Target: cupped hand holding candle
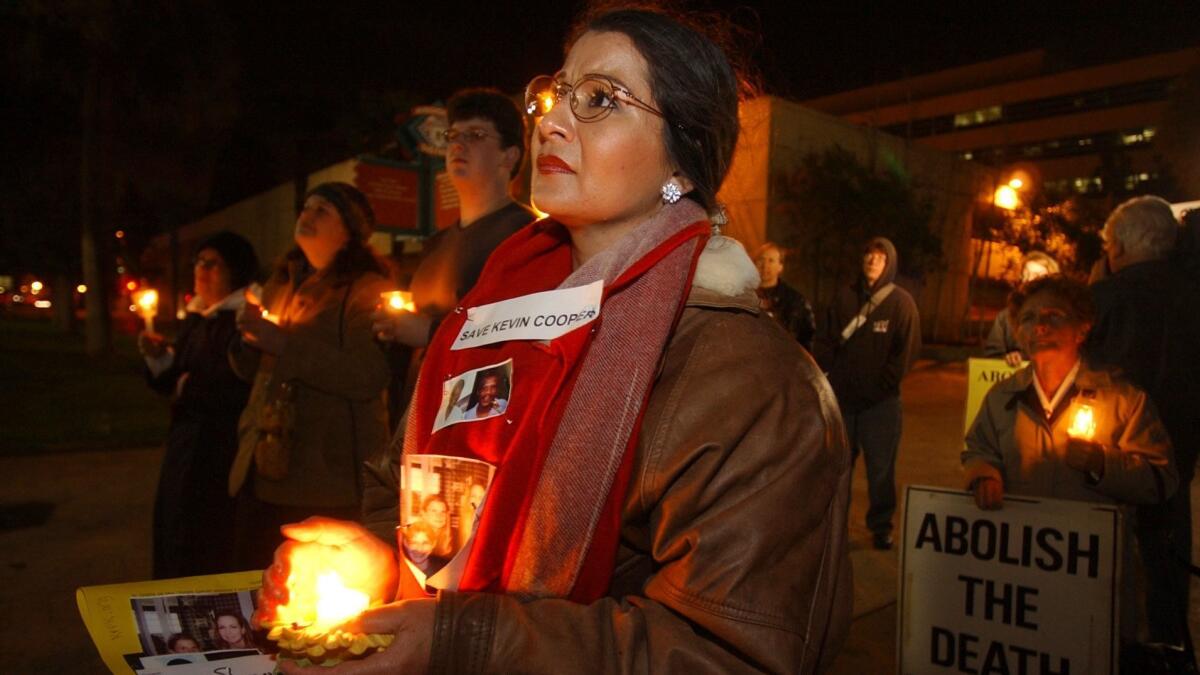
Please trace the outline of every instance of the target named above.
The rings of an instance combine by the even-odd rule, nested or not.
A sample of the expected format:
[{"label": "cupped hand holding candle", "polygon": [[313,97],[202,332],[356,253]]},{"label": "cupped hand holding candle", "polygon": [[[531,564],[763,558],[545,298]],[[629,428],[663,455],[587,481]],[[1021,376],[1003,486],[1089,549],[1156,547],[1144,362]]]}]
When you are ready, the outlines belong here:
[{"label": "cupped hand holding candle", "polygon": [[1064,458],[1065,463],[1072,468],[1098,476],[1103,476],[1105,455],[1103,446],[1093,441],[1096,429],[1096,420],[1095,413],[1091,406],[1085,404],[1079,406],[1074,413],[1068,432],[1069,437]]},{"label": "cupped hand holding candle", "polygon": [[412,347],[423,347],[427,345],[432,327],[432,320],[427,315],[417,312],[411,293],[403,291],[390,291],[381,294],[382,303],[372,316],[373,323],[372,330],[379,340],[390,342],[397,342]]},{"label": "cupped hand holding candle", "polygon": [[283,530],[288,540],[277,549],[273,565],[265,571],[259,606],[254,618],[255,623],[272,629],[269,635],[290,658],[319,662],[325,665],[370,653],[392,644],[392,631],[377,635],[342,626],[353,621],[369,608],[389,601],[395,593],[398,569],[392,549],[357,524],[315,517],[301,523],[285,526]]},{"label": "cupped hand holding candle", "polygon": [[415,312],[415,306],[410,292],[396,290],[382,293],[381,295],[384,301],[383,305],[386,310],[393,312]]},{"label": "cupped hand holding candle", "polygon": [[266,310],[248,305],[247,310],[240,315],[237,320],[237,325],[245,343],[264,352],[278,356],[283,353],[287,342],[287,333],[277,323],[278,319],[269,314]]}]

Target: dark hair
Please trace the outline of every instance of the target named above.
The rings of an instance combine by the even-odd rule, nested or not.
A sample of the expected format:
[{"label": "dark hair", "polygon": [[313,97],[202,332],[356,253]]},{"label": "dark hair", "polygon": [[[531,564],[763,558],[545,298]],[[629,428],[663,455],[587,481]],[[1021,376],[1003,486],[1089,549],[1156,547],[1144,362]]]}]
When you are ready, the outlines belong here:
[{"label": "dark hair", "polygon": [[202,240],[194,249],[194,258],[203,250],[212,250],[220,255],[230,275],[231,290],[235,290],[248,285],[256,279],[259,273],[257,257],[251,244],[244,237],[229,231],[221,231]]},{"label": "dark hair", "polygon": [[1095,308],[1091,293],[1087,286],[1080,281],[1058,274],[1051,274],[1023,284],[1010,293],[1008,300],[1009,319],[1014,329],[1020,324],[1018,314],[1022,305],[1037,294],[1049,294],[1065,303],[1068,314],[1081,323],[1092,323],[1095,317]]},{"label": "dark hair", "polygon": [[629,38],[648,65],[651,94],[665,121],[665,143],[668,156],[681,173],[693,183],[694,189],[686,195],[712,213],[718,209],[716,195],[729,169],[739,133],[738,105],[741,82],[726,53],[719,44],[726,41],[719,35],[725,24],[715,16],[705,16],[705,27],[701,28],[696,21],[653,7],[602,8],[586,12],[571,30],[567,50],[586,32],[616,32]]},{"label": "dark hair", "polygon": [[202,648],[202,643],[190,635],[182,633],[171,634],[166,643],[168,650],[174,652],[179,641],[184,640],[188,640],[194,643],[198,648]]},{"label": "dark hair", "polygon": [[247,646],[254,646],[255,644],[251,627],[246,619],[242,616],[240,612],[229,610],[217,611],[213,618],[214,641],[217,646],[230,644],[221,637],[219,630],[219,619],[224,616],[229,616],[236,620],[243,631],[243,640]]},{"label": "dark hair", "polygon": [[513,100],[495,88],[470,88],[461,90],[452,95],[447,103],[447,124],[478,118],[492,122],[500,136],[500,145],[503,150],[515,146],[518,150],[518,157],[510,172],[510,179],[515,177],[520,171],[526,151],[527,136],[524,117]]}]

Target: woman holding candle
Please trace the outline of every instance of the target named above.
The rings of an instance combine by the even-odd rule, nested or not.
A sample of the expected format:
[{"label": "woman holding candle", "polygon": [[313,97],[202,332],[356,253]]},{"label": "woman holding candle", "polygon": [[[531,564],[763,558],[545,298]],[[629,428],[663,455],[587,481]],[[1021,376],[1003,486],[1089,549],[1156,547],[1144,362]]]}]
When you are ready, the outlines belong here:
[{"label": "woman holding candle", "polygon": [[[239,450],[229,475],[229,493],[238,497],[235,521],[237,563],[244,569],[267,565],[280,539],[278,526],[317,514],[350,519],[358,515],[362,489],[360,474],[361,463],[386,442],[384,391],[388,381],[387,362],[371,331],[371,315],[382,293],[390,287],[385,264],[370,251],[367,241],[374,228],[374,215],[365,195],[347,183],[323,183],[309,191],[295,226],[295,247],[283,257],[262,292],[262,307],[249,307],[239,321],[242,339],[235,344],[230,356],[237,372],[254,385],[239,425]],[[275,321],[262,316],[265,309]]]},{"label": "woman holding candle", "polygon": [[234,316],[244,307],[243,291],[259,273],[257,259],[250,243],[233,232],[220,232],[199,243],[194,258],[194,296],[187,305],[187,314],[172,344],[159,334],[143,332],[137,342],[146,362],[148,383],[158,392],[172,397],[171,419],[155,502],[153,533],[153,577],[168,578],[232,571],[233,533],[228,521],[234,505],[227,491],[228,474],[237,448],[237,421],[248,399],[250,386],[234,374],[227,357],[231,345],[239,338]]},{"label": "woman holding candle", "polygon": [[[1087,287],[1062,276],[1046,276],[1025,284],[1010,295],[1008,311],[1021,347],[1029,355],[1031,364],[991,388],[967,435],[962,459],[968,485],[981,509],[1001,508],[1005,493],[1125,505],[1161,503],[1171,495],[1179,483],[1169,438],[1146,394],[1114,372],[1092,368],[1081,358],[1080,349],[1091,327],[1095,311]],[[1136,603],[1122,599],[1122,636],[1132,640],[1137,626]],[[1127,545],[1124,570],[1129,576],[1135,567]],[[1132,590],[1136,584],[1126,582],[1122,588]]]},{"label": "woman holding candle", "polygon": [[[533,200],[551,216],[511,236],[491,257],[478,283],[433,336],[410,413],[404,453],[473,457],[498,466],[456,591],[443,590],[433,597],[406,585],[398,602],[365,614],[355,628],[398,636],[388,650],[346,670],[358,673],[491,672],[814,672],[829,665],[847,629],[851,590],[845,542],[850,457],[831,389],[805,351],[758,308],[756,269],[738,243],[714,233],[707,216],[730,164],[738,133],[738,78],[722,50],[694,23],[654,10],[612,10],[586,18],[571,40],[564,67],[556,76],[536,78],[527,89],[527,111],[540,116],[534,139]],[[270,620],[273,604],[284,600],[291,552],[312,546],[335,546],[370,558],[379,579],[396,578],[397,560],[391,527],[379,527],[380,539],[355,524],[316,519],[284,529],[290,538],[265,574],[259,618]],[[512,386],[504,413],[434,429],[448,378],[509,362]],[[531,328],[550,319],[576,327],[453,349],[469,318],[495,302],[497,311],[533,304]]]}]

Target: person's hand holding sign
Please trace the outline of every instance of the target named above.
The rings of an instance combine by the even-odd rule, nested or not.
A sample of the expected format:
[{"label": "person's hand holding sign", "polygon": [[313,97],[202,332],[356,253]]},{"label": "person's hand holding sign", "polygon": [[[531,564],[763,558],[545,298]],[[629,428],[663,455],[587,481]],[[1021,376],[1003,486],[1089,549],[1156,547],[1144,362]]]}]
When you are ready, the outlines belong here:
[{"label": "person's hand holding sign", "polygon": [[976,505],[982,510],[997,510],[1002,507],[1004,490],[1003,483],[999,478],[989,476],[977,478],[973,485],[973,489]]}]

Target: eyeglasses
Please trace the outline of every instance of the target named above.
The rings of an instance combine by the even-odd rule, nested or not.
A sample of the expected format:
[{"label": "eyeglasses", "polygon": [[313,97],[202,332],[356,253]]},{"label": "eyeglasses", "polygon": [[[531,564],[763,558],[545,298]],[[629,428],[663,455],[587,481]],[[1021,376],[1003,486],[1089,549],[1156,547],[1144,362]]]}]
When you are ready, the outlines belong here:
[{"label": "eyeglasses", "polygon": [[481,141],[486,138],[499,138],[499,136],[480,129],[474,128],[465,130],[447,129],[439,133],[441,137],[447,144],[457,142],[472,145]]},{"label": "eyeglasses", "polygon": [[582,122],[594,122],[605,118],[617,107],[618,100],[666,119],[663,113],[635,96],[627,89],[603,75],[586,75],[574,84],[568,84],[549,76],[543,75],[534,78],[527,86],[525,95],[526,113],[531,116],[539,117],[548,114],[554,106],[568,96],[570,109],[576,119]]},{"label": "eyeglasses", "polygon": [[1076,323],[1075,319],[1062,310],[1053,308],[1043,309],[1037,312],[1029,311],[1021,313],[1018,317],[1019,324],[1028,326],[1041,325],[1056,329]]}]

